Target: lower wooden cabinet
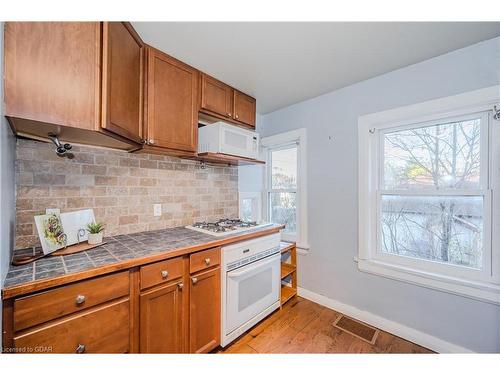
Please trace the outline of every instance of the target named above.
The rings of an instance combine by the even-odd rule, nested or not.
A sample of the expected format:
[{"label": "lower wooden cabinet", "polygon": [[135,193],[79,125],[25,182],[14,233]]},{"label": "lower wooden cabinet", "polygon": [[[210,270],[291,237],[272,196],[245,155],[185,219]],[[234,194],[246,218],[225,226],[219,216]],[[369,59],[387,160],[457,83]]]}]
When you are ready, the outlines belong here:
[{"label": "lower wooden cabinet", "polygon": [[26,353],[125,353],[130,352],[153,353],[208,353],[220,344],[221,288],[220,248],[212,248],[187,255],[164,260],[108,275],[95,277],[31,294],[21,295],[3,301],[3,351]]},{"label": "lower wooden cabinet", "polygon": [[17,352],[22,353],[124,353],[129,351],[130,344],[129,312],[129,302],[127,298],[73,315],[37,327],[14,337],[14,347]]},{"label": "lower wooden cabinet", "polygon": [[217,347],[220,343],[221,296],[220,275],[220,267],[217,268],[193,274],[190,279],[191,283],[190,290],[190,307],[189,311],[190,353],[205,353]]},{"label": "lower wooden cabinet", "polygon": [[187,295],[184,291],[184,285],[182,280],[157,287],[141,294],[140,297],[140,353],[183,353],[183,322],[184,324],[183,314],[185,302]]}]

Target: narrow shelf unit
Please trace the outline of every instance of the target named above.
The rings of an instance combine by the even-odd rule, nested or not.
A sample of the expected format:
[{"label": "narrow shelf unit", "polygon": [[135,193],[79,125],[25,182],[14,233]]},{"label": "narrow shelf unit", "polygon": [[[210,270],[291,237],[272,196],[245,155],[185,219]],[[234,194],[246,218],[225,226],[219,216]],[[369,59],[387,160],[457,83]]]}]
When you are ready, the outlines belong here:
[{"label": "narrow shelf unit", "polygon": [[[280,244],[281,254],[282,254],[281,273],[281,308],[288,301],[293,297],[297,295],[297,268],[296,245],[295,243],[286,242],[282,241]],[[290,282],[285,281],[289,278]]]}]

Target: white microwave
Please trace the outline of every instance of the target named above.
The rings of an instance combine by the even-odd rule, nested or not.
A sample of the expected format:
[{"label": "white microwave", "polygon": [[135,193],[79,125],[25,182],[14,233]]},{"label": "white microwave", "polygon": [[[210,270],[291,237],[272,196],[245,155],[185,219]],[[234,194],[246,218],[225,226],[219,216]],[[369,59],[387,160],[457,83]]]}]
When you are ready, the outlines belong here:
[{"label": "white microwave", "polygon": [[199,127],[198,148],[198,153],[206,153],[204,152],[219,153],[243,157],[254,159],[258,159],[259,153],[259,135],[255,132],[222,122],[217,122],[200,128]]}]

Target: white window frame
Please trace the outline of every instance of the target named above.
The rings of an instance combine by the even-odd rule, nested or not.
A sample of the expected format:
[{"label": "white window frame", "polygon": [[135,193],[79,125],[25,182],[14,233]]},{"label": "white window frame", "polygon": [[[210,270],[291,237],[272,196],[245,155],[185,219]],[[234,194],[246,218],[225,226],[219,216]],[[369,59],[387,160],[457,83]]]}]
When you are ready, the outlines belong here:
[{"label": "white window frame", "polygon": [[[358,268],[362,271],[481,300],[500,304],[500,206],[499,199],[492,199],[499,193],[500,181],[500,162],[497,158],[500,154],[500,122],[492,119],[492,107],[500,101],[500,85],[488,88],[377,113],[363,116],[358,119],[359,174],[358,178],[359,188],[359,235]],[[380,189],[383,173],[381,166],[383,161],[383,137],[386,132],[424,126],[431,126],[437,122],[442,123],[444,119],[451,120],[473,114],[481,116],[482,135],[481,154],[482,169],[480,187],[477,191],[465,190],[451,192],[446,190],[446,195],[482,195],[485,209],[483,267],[481,271],[461,266],[446,264],[379,252],[380,199],[384,192]],[[419,189],[415,195],[440,195],[439,191]]]},{"label": "white window frame", "polygon": [[271,166],[270,151],[288,148],[293,144],[297,144],[297,210],[296,214],[297,226],[297,233],[294,235],[282,233],[282,239],[289,241],[295,241],[300,251],[309,251],[307,213],[307,167],[306,162],[307,148],[306,129],[302,128],[295,130],[261,138],[261,145],[264,149],[266,157],[266,176],[265,180],[264,213],[266,220],[270,221],[269,206],[269,194],[271,191]]}]

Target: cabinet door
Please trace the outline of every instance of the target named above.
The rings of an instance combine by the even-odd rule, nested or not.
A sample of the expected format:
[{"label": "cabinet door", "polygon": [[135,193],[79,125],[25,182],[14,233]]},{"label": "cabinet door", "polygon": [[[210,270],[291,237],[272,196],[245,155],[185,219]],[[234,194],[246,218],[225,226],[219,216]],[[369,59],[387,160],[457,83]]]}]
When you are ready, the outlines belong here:
[{"label": "cabinet door", "polygon": [[201,110],[205,112],[212,113],[231,119],[232,117],[232,101],[233,91],[231,87],[205,74],[202,74],[201,85]]},{"label": "cabinet door", "polygon": [[198,71],[191,67],[149,46],[148,58],[147,121],[147,138],[150,145],[169,149],[192,152],[196,152],[197,148],[198,122]]},{"label": "cabinet door", "polygon": [[220,277],[220,267],[211,270],[198,273],[191,276],[190,303],[190,353],[201,353],[208,352],[217,347],[220,343],[221,298]]},{"label": "cabinet door", "polygon": [[102,127],[109,131],[137,142],[142,140],[143,112],[143,69],[144,57],[143,53],[144,45],[140,38],[129,23],[121,22],[103,22],[103,96]]},{"label": "cabinet door", "polygon": [[255,127],[256,109],[256,103],[255,99],[238,91],[234,90],[234,113],[233,118],[237,121],[241,123]]},{"label": "cabinet door", "polygon": [[182,281],[167,284],[140,294],[140,353],[181,353],[183,348],[183,308],[185,295]]},{"label": "cabinet door", "polygon": [[7,22],[5,26],[4,44],[5,58],[4,74],[5,80],[5,90],[6,116],[89,130],[98,130],[100,118],[100,24],[96,22]]}]

